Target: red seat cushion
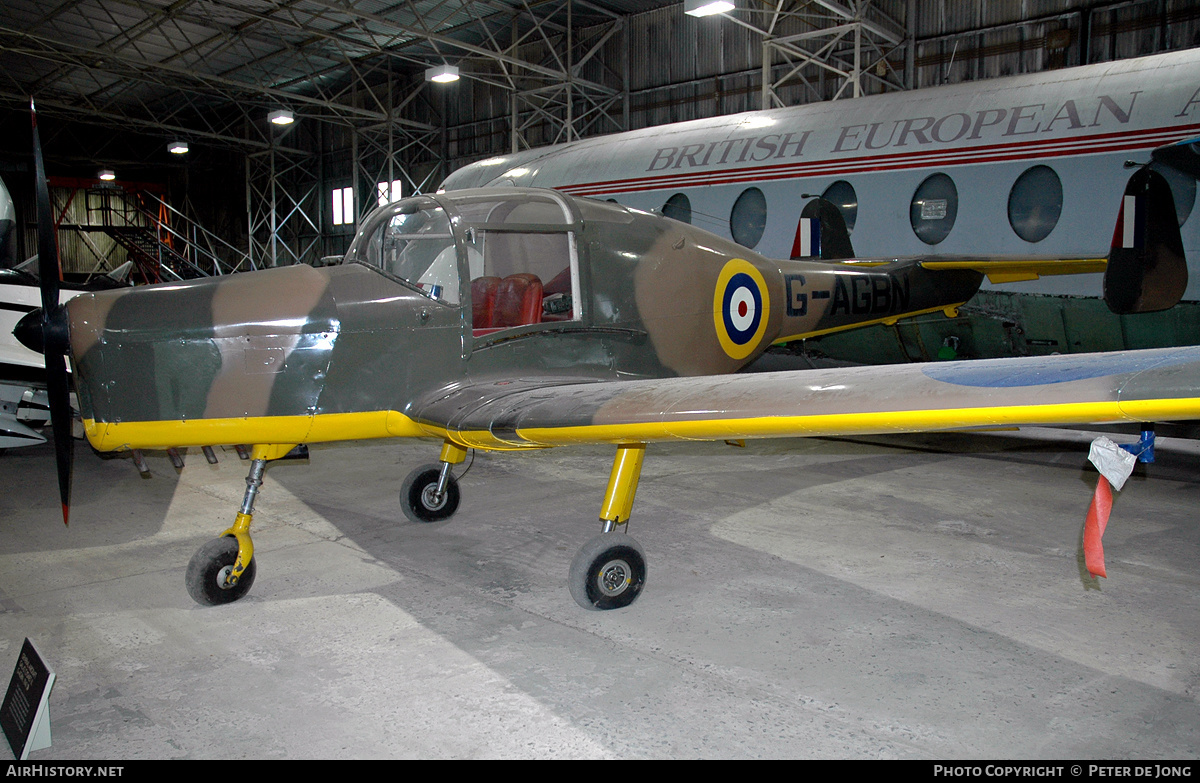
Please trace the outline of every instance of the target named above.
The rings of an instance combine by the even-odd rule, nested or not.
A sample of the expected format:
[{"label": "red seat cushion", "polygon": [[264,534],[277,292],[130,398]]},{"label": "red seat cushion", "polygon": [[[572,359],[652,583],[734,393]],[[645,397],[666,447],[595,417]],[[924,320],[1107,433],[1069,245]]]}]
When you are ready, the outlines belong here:
[{"label": "red seat cushion", "polygon": [[486,276],[472,280],[471,289],[473,316],[473,328],[478,329],[495,327],[495,306],[497,290],[501,281],[499,277]]},{"label": "red seat cushion", "polygon": [[541,279],[531,273],[519,273],[507,277],[500,281],[496,293],[493,325],[499,327],[509,327],[537,323],[541,323],[543,290]]}]

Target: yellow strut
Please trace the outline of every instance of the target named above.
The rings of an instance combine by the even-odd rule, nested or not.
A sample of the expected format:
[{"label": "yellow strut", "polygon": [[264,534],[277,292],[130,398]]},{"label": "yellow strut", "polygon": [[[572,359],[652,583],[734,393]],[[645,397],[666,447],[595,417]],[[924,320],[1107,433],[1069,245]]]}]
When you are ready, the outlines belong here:
[{"label": "yellow strut", "polygon": [[252,465],[247,480],[247,488],[241,509],[237,515],[233,526],[222,533],[220,537],[232,536],[238,541],[238,554],[234,564],[226,580],[226,585],[232,588],[237,582],[253,558],[254,546],[249,531],[252,520],[254,503],[258,490],[261,486],[267,461],[283,457],[294,448],[296,444],[255,444],[251,450]]},{"label": "yellow strut", "polygon": [[235,584],[251,561],[254,551],[254,545],[249,533],[250,524],[252,519],[252,514],[239,512],[236,517],[234,525],[222,533],[219,537],[234,536],[238,543],[238,555],[233,567],[227,579],[227,583],[231,586]]},{"label": "yellow strut", "polygon": [[618,446],[599,519],[607,524],[619,525],[625,523],[629,520],[645,454],[646,443],[623,443]]},{"label": "yellow strut", "polygon": [[446,438],[443,444],[439,460],[451,464],[459,464],[464,461],[467,453],[467,448],[456,443]]}]

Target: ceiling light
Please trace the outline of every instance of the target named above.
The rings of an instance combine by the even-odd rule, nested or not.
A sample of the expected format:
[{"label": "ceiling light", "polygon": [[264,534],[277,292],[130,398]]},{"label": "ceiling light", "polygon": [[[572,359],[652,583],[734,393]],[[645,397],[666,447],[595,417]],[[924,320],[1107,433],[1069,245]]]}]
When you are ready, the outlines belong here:
[{"label": "ceiling light", "polygon": [[98,172],[99,179],[106,182],[115,180],[115,174],[113,170],[103,169]]},{"label": "ceiling light", "polygon": [[459,70],[456,66],[442,65],[426,69],[425,74],[425,80],[440,83],[446,83],[459,80]]},{"label": "ceiling light", "polygon": [[685,0],[684,5],[685,13],[696,17],[702,17],[732,11],[735,7],[733,2],[729,2],[729,0]]},{"label": "ceiling light", "polygon": [[268,116],[270,122],[277,125],[286,125],[291,124],[294,120],[293,114],[290,110],[280,109],[271,112]]},{"label": "ceiling light", "polygon": [[180,155],[186,154],[189,150],[187,141],[173,141],[168,144],[168,151],[173,154]]}]

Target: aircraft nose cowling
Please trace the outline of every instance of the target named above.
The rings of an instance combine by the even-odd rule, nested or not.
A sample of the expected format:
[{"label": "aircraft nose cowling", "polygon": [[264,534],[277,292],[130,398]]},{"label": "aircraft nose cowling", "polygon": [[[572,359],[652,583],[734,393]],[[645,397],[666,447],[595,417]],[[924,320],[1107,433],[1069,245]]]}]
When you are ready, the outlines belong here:
[{"label": "aircraft nose cowling", "polygon": [[[304,265],[224,277],[77,296],[68,306],[71,326],[71,345],[83,418],[93,423],[176,422],[241,419],[246,417],[311,415],[316,409],[339,326],[327,274]],[[172,427],[173,445],[208,445],[187,442],[186,428]]]}]

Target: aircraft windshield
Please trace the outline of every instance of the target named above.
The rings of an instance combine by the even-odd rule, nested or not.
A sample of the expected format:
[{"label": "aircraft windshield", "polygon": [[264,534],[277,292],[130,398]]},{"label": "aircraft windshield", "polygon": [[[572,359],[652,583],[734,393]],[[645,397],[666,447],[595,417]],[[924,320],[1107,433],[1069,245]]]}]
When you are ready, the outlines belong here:
[{"label": "aircraft windshield", "polygon": [[431,298],[451,304],[458,304],[460,300],[457,256],[449,218],[440,207],[430,205],[419,209],[406,208],[390,217],[371,239],[367,249],[366,262],[414,285]]}]

